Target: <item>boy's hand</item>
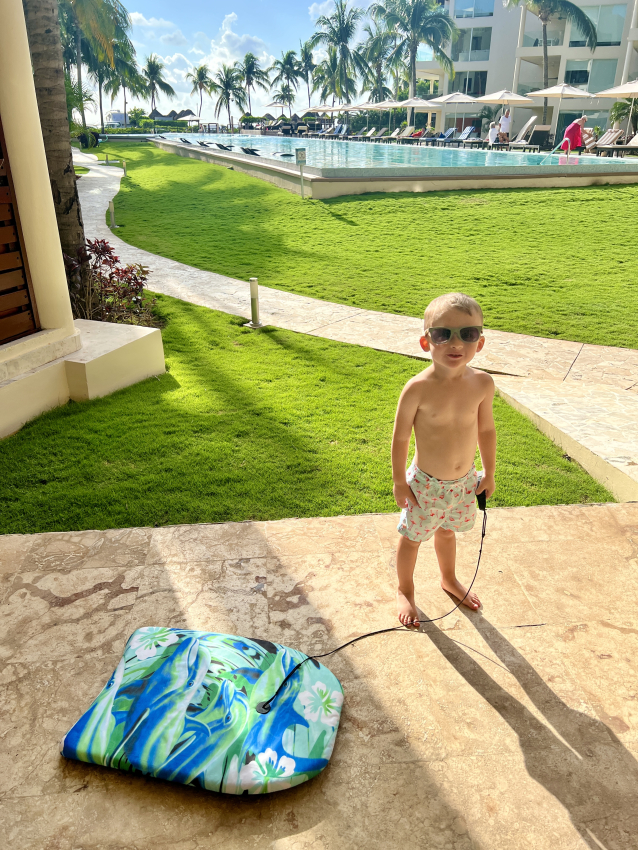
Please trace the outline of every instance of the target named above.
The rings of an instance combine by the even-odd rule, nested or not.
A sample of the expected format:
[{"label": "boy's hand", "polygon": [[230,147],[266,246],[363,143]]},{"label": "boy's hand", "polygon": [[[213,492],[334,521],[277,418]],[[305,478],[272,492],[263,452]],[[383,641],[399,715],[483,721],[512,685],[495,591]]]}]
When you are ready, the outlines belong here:
[{"label": "boy's hand", "polygon": [[393,488],[394,497],[397,504],[401,509],[408,507],[408,502],[416,506],[418,502],[413,492],[407,482],[400,483],[394,483]]},{"label": "boy's hand", "polygon": [[478,487],[476,491],[477,494],[485,492],[486,498],[488,499],[492,496],[495,491],[496,487],[495,483],[495,479],[493,475],[488,475],[484,474]]}]

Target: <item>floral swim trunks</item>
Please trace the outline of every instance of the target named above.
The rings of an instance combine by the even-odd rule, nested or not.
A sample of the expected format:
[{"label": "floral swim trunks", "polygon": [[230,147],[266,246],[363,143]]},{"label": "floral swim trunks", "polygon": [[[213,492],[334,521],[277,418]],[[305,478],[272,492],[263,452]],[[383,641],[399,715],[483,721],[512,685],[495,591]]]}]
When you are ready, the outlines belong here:
[{"label": "floral swim trunks", "polygon": [[415,542],[422,542],[432,537],[438,528],[460,532],[468,531],[473,528],[476,516],[475,492],[478,484],[478,474],[473,464],[466,476],[453,480],[439,480],[420,470],[413,461],[407,472],[406,479],[418,501],[418,506],[409,502],[409,507],[402,510],[399,524],[397,529],[402,535]]}]

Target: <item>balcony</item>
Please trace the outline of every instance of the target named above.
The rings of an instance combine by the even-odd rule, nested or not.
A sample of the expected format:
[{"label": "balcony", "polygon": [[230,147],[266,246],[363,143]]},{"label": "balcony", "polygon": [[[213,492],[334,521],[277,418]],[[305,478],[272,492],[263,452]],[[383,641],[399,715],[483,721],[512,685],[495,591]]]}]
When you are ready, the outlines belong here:
[{"label": "balcony", "polygon": [[[532,83],[528,82],[520,83],[517,88],[517,94],[527,96],[532,91],[542,90],[544,86],[542,79]],[[558,84],[558,77],[554,78],[550,77],[548,81],[548,88]]]},{"label": "balcony", "polygon": [[474,50],[463,52],[459,52],[454,59],[454,61],[459,62],[488,61],[490,57],[490,49],[483,50]]},{"label": "balcony", "polygon": [[[523,47],[542,47],[543,45],[541,32],[537,31],[528,32],[526,31],[523,37]],[[548,47],[562,46],[564,42],[564,30],[557,29],[553,30],[548,30]]]}]

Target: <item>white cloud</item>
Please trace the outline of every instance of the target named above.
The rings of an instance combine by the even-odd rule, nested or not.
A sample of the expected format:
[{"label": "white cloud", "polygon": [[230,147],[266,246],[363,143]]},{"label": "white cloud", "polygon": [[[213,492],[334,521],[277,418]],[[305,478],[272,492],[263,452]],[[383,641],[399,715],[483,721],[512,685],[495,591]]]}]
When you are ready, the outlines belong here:
[{"label": "white cloud", "polygon": [[130,17],[133,26],[135,26],[159,29],[175,29],[175,24],[169,21],[167,21],[161,18],[159,19],[152,17],[148,20],[142,13],[136,12],[131,12]]},{"label": "white cloud", "polygon": [[185,37],[180,29],[176,29],[173,33],[165,34],[160,37],[160,41],[166,44],[174,46],[180,46],[185,45],[189,43]]},{"label": "white cloud", "polygon": [[201,50],[196,47],[194,47],[188,50],[189,55],[190,54],[205,56],[205,51]]},{"label": "white cloud", "polygon": [[308,8],[310,18],[314,23],[321,15],[328,15],[334,10],[334,4],[333,0],[325,0],[322,3],[314,2]]}]

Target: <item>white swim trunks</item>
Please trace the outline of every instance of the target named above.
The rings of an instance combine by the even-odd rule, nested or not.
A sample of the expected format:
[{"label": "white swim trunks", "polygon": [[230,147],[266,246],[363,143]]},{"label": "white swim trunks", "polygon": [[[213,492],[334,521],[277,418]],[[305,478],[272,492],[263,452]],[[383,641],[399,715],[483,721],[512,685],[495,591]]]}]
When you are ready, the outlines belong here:
[{"label": "white swim trunks", "polygon": [[478,474],[473,464],[466,476],[453,480],[439,480],[420,470],[413,461],[407,472],[406,479],[418,501],[417,506],[409,502],[409,507],[402,510],[398,530],[402,535],[415,542],[421,542],[432,537],[438,528],[460,532],[468,531],[473,528],[476,516],[475,492],[478,484]]}]

